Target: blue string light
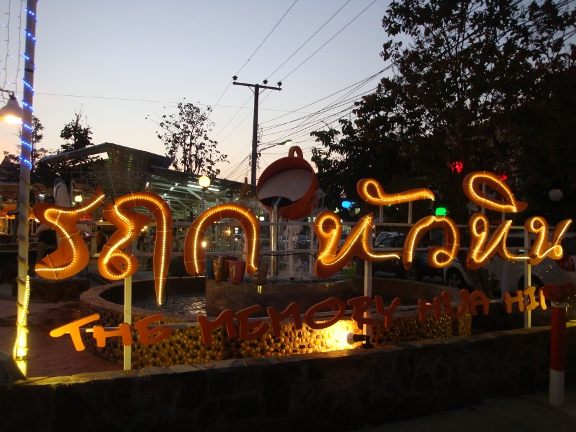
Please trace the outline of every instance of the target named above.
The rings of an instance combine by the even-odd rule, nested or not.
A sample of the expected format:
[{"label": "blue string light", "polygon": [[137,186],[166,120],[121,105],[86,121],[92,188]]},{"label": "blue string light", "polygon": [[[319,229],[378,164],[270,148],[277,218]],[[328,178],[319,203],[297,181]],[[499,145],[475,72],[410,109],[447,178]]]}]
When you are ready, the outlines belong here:
[{"label": "blue string light", "polygon": [[[23,109],[27,109],[31,114],[30,118],[32,119],[34,110],[32,105],[22,100]],[[33,147],[32,143],[22,138],[21,139],[21,145],[29,149],[31,153],[33,151]],[[20,162],[25,165],[32,169],[32,164],[31,159],[24,158],[21,154],[20,156]],[[26,89],[28,90],[34,95],[35,91],[32,85],[24,78],[23,83]],[[26,37],[33,41],[34,47],[36,44],[36,37],[31,33],[25,30]],[[33,132],[33,128],[31,124],[23,123],[22,128],[27,130],[31,135]],[[36,14],[31,11],[27,9],[26,11],[28,15],[34,17],[34,19],[37,23],[37,18]],[[23,55],[26,62],[30,61],[30,57],[26,51]],[[35,69],[35,65],[32,65],[32,68]]]},{"label": "blue string light", "polygon": [[24,158],[20,157],[20,162],[26,165],[30,169],[32,169],[32,165],[31,161],[27,159],[22,159]]},{"label": "blue string light", "polygon": [[34,93],[34,89],[27,81],[23,80],[24,85],[32,91],[32,93]]}]

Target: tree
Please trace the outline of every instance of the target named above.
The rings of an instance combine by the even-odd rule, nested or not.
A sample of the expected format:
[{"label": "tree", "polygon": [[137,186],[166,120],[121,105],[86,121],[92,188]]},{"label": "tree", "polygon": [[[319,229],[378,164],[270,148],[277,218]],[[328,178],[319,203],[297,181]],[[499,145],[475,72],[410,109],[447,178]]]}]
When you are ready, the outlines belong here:
[{"label": "tree", "polygon": [[[383,78],[374,93],[364,97],[355,105],[355,121],[342,131],[342,138],[331,137],[323,143],[343,154],[351,154],[355,151],[372,151],[376,143],[381,142],[386,156],[404,162],[390,164],[388,171],[375,172],[387,192],[392,191],[391,180],[420,178],[420,184],[435,192],[436,202],[448,208],[450,217],[459,223],[466,222],[469,216],[468,201],[461,190],[462,178],[470,172],[486,170],[510,176],[509,185],[517,198],[543,198],[542,194],[529,194],[528,181],[534,187],[543,183],[535,173],[544,171],[554,179],[574,179],[567,169],[557,169],[563,154],[569,161],[568,154],[574,148],[573,125],[564,133],[557,129],[576,123],[570,97],[575,81],[576,48],[570,41],[575,33],[576,13],[569,1],[543,0],[539,3],[520,0],[394,0],[390,5],[382,22],[388,40],[383,46],[382,58],[394,68],[392,74]],[[345,177],[362,178],[371,173],[352,164]],[[489,289],[483,272],[471,272],[476,287]],[[333,157],[318,164],[318,170],[332,169],[339,159]],[[531,213],[526,211],[516,217],[516,222],[523,222]],[[353,140],[358,137],[368,144],[363,147]],[[563,86],[570,86],[570,95],[562,94]]]},{"label": "tree", "polygon": [[[40,159],[51,153],[48,149],[38,147],[40,142],[43,138],[43,132],[44,128],[40,121],[37,117],[33,116],[32,121],[33,130],[31,138],[32,151],[31,152],[31,161],[32,165],[31,176],[31,184],[38,183],[43,183],[41,173],[42,169],[39,170]],[[20,160],[21,146],[20,144],[16,146],[17,150],[17,154],[13,154],[5,151],[4,154],[12,164],[13,168],[8,174],[9,174],[7,181],[15,182],[19,181],[19,168]],[[18,134],[19,138],[23,137],[21,128]]]},{"label": "tree", "polygon": [[[340,131],[330,127],[327,131],[319,131],[311,133],[326,149],[313,147],[311,160],[317,166],[317,176],[322,189],[325,195],[324,205],[329,208],[342,210],[344,220],[353,220],[355,216],[347,214],[342,207],[342,200],[350,201],[361,207],[361,211],[356,217],[361,217],[372,209],[360,200],[356,190],[356,183],[361,178],[372,177],[386,183],[393,188],[401,188],[406,185],[396,184],[399,179],[396,173],[409,170],[410,166],[404,159],[400,158],[395,150],[397,143],[391,135],[377,136],[366,134],[366,130],[359,128],[355,128],[350,120],[340,119]],[[401,220],[403,215],[394,209],[388,209],[388,220]]]},{"label": "tree", "polygon": [[83,115],[81,111],[79,113],[75,113],[75,118],[64,126],[59,137],[67,141],[63,144],[62,143],[60,153],[83,149],[94,144],[91,142],[92,136],[91,128],[89,125],[83,126]]},{"label": "tree", "polygon": [[[519,175],[523,180],[519,188],[522,198],[531,204],[527,210],[530,215],[540,215],[545,217],[551,225],[565,219],[573,218],[576,211],[576,152],[576,107],[573,102],[576,98],[576,69],[572,69],[548,76],[542,87],[542,96],[526,104],[516,113],[517,122],[524,125],[519,131],[522,152],[519,157]],[[554,202],[548,197],[551,189],[562,189],[563,196],[560,202]]]},{"label": "tree", "polygon": [[157,124],[161,130],[156,132],[158,138],[164,142],[167,156],[174,158],[173,167],[177,170],[188,173],[199,174],[205,174],[209,177],[214,178],[218,176],[221,171],[215,167],[217,163],[226,161],[228,155],[223,155],[217,149],[217,142],[209,138],[208,134],[212,131],[214,123],[208,119],[212,110],[208,105],[205,111],[191,103],[182,103],[177,104],[178,114],[163,114]]},{"label": "tree", "polygon": [[[520,130],[527,125],[519,124],[518,109],[544,96],[549,77],[573,67],[576,51],[568,41],[574,33],[576,13],[563,3],[545,0],[541,3],[503,0],[406,0],[392,2],[383,19],[383,27],[389,39],[383,46],[382,58],[393,65],[393,74],[383,78],[375,92],[365,97],[358,103],[354,112],[357,118],[340,140],[340,144],[348,147],[350,137],[359,136],[366,141],[391,143],[386,152],[395,152],[405,163],[391,165],[386,177],[402,176],[406,178],[421,177],[439,200],[446,204],[455,220],[466,220],[468,215],[467,202],[461,191],[461,179],[470,171],[485,170],[517,176],[523,172],[518,168],[524,156]],[[364,170],[350,171],[347,176],[359,178],[367,176]],[[463,169],[459,174],[451,169],[454,162],[461,162]],[[411,168],[405,172],[408,161]]]},{"label": "tree", "polygon": [[[82,111],[75,113],[73,120],[65,124],[60,134],[60,138],[67,140],[56,153],[64,153],[84,149],[93,145],[92,141],[92,130],[83,117]],[[97,156],[81,156],[63,163],[53,164],[52,168],[53,172],[52,182],[56,176],[62,177],[68,182],[70,179],[72,171],[91,171],[99,165],[103,164],[103,159]]]}]

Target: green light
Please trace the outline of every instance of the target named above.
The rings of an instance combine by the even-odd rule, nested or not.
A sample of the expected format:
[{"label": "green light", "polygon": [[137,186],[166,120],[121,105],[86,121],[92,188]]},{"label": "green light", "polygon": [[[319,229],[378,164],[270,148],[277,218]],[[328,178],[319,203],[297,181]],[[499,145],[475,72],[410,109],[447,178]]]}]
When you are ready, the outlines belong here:
[{"label": "green light", "polygon": [[448,212],[447,208],[440,206],[442,207],[437,207],[435,210],[435,216],[445,216],[449,213]]}]

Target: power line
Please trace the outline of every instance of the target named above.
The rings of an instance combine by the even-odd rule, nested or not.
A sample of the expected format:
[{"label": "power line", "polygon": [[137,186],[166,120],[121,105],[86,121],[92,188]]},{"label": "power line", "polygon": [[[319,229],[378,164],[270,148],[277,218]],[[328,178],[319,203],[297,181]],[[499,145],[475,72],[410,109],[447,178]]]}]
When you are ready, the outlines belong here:
[{"label": "power line", "polygon": [[[345,29],[361,15],[370,7],[377,1],[375,0],[367,6],[335,34],[326,42],[298,66],[289,73],[287,77],[299,68],[322,49],[339,34]],[[332,17],[328,19],[325,24],[320,27],[311,37],[286,60],[270,75],[274,74],[283,65],[311,39],[335,16],[350,2],[346,2]],[[261,103],[265,101],[268,95],[267,95],[262,99]],[[238,114],[237,112],[233,118],[235,118]],[[232,119],[226,124],[228,125],[233,119]],[[247,119],[245,118],[241,123]],[[229,134],[225,139],[230,135]],[[239,127],[240,125],[236,126]]]},{"label": "power line", "polygon": [[[5,14],[7,18],[7,23],[2,25],[6,30],[6,50],[4,62],[4,79],[1,87],[6,89],[7,85],[9,84],[14,86],[14,93],[18,92],[19,75],[22,56],[21,53],[21,33],[23,17],[21,9],[22,9],[22,5],[17,10],[18,14],[14,18],[12,0],[9,0]],[[13,23],[17,25],[18,45],[16,58],[18,59],[15,69],[15,77],[14,81],[8,81],[10,62],[15,56],[10,53],[13,51],[11,36]],[[2,93],[2,100],[4,100],[4,93]],[[18,1],[19,4],[24,2]]]},{"label": "power line", "polygon": [[267,76],[270,77],[275,73],[286,63],[297,53],[323,28],[352,0],[349,0],[339,9],[319,28],[291,55],[279,66],[271,73]]},{"label": "power line", "polygon": [[[285,129],[280,131],[276,131],[275,134],[284,134],[286,137],[286,133],[292,132],[291,137],[293,139],[298,139],[293,134],[303,133],[305,131],[309,130],[318,123],[337,116],[339,117],[338,119],[334,120],[333,123],[337,121],[341,118],[339,115],[350,110],[346,109],[342,110],[336,113],[329,114],[321,119],[311,122],[313,118],[336,107],[341,106],[348,101],[345,101],[339,104],[334,103],[308,116],[304,116],[297,119],[276,125],[271,126],[266,129],[271,130],[276,129],[282,125],[285,125],[299,121],[302,122],[292,128]],[[290,112],[274,119],[268,120],[267,123],[271,122],[285,116],[290,115]],[[498,40],[501,41],[506,37],[506,33],[499,35]],[[567,5],[571,1],[567,1],[562,3]],[[568,36],[564,35],[563,39],[566,40]],[[395,66],[392,64],[385,69]],[[569,37],[575,33],[571,32],[568,37]],[[275,142],[272,138],[270,142]],[[355,99],[358,96],[354,96]],[[516,2],[517,4],[521,2]],[[469,34],[468,36],[473,36]],[[310,104],[306,106],[313,105]]]},{"label": "power line", "polygon": [[[250,100],[252,98],[248,98],[244,104],[240,107],[234,115],[220,130],[216,135],[215,138],[223,132],[226,128],[236,117],[246,105]],[[247,117],[241,122],[226,136],[222,142],[227,139],[230,135],[230,134],[234,132]]]},{"label": "power line", "polygon": [[[299,118],[301,119],[305,119],[326,111],[327,107],[314,113],[309,116]],[[293,112],[290,112],[278,117],[274,119],[269,120],[263,123],[268,123],[278,119],[278,118],[288,116]],[[351,21],[346,25],[349,25],[353,21],[360,15],[369,7],[374,3],[374,2],[369,5],[357,16]],[[327,42],[323,45],[320,49],[341,32],[345,27],[344,27]],[[563,6],[572,2],[569,0],[559,3]],[[298,129],[297,127],[292,129],[288,129],[287,131],[302,130],[302,128]],[[501,41],[505,36],[505,34],[501,34],[499,38]],[[515,1],[514,5],[520,4],[523,1]],[[297,119],[286,123],[293,123],[299,120]],[[331,117],[330,115],[318,121],[324,120],[327,118]],[[276,126],[271,126],[271,128],[279,127],[279,125],[274,125]],[[393,67],[393,64],[392,64],[385,69]],[[314,103],[306,105],[306,107],[314,104]],[[318,49],[317,51],[311,55],[313,55],[319,51]],[[300,67],[304,62],[297,66]],[[290,74],[294,72],[297,68],[290,73]],[[306,62],[311,56],[305,60]],[[282,63],[282,65],[286,63],[286,61]],[[314,124],[318,124],[317,120]],[[470,33],[468,36],[472,36]],[[275,70],[273,73],[277,72]]]},{"label": "power line", "polygon": [[[168,100],[142,99],[128,98],[87,95],[65,94],[53,93],[39,92],[35,92],[35,95],[76,98],[89,99],[99,99],[130,102],[143,102],[167,104],[172,104],[176,105],[180,101]],[[240,107],[229,105],[211,105],[199,102],[194,105],[203,106],[207,106],[225,108],[236,108],[240,110],[244,109],[246,104]],[[289,112],[293,112],[291,111],[278,109],[264,108],[260,109],[266,111]],[[250,97],[246,103],[250,101]],[[251,109],[250,107],[245,109]]]},{"label": "power line", "polygon": [[[322,98],[282,115],[264,122],[261,125],[272,122],[279,119],[295,113],[300,112],[303,108],[307,108],[329,98],[349,89],[353,87],[357,89],[358,88],[369,82],[393,66],[391,65],[364,79]],[[307,113],[307,115],[299,118],[274,125],[267,127],[269,128],[273,128],[282,126],[316,114],[321,111],[326,110],[326,106],[320,110],[311,113]]]},{"label": "power line", "polygon": [[[380,74],[392,66],[388,66],[377,73],[370,76],[344,89],[334,93],[330,96],[340,93],[346,90],[349,90],[337,99],[321,109],[313,113],[288,121],[264,128],[264,133],[269,133],[273,131],[273,135],[277,135],[290,136],[293,140],[304,134],[305,131],[309,131],[316,126],[330,120],[335,116],[340,117],[342,113],[349,112],[354,108],[350,103],[357,101],[366,94],[372,93],[375,89],[371,88],[359,94],[354,93]],[[280,130],[276,129],[297,122],[301,122],[295,126]],[[345,106],[344,109],[335,113],[329,113],[329,112],[342,107]],[[319,119],[315,120],[313,119],[325,113],[329,114]],[[274,137],[269,139],[274,142]],[[324,101],[327,97],[320,99]],[[286,116],[280,116],[276,118],[285,117]]]},{"label": "power line", "polygon": [[[295,0],[292,4],[276,24],[260,44],[249,57],[235,75],[239,75],[240,73],[256,53],[262,46],[278,26],[283,20],[298,0]],[[222,98],[226,93],[230,87],[233,82],[229,82],[226,88],[220,96],[217,101],[215,106],[218,106],[218,104]],[[228,122],[232,121],[233,118]]]},{"label": "power line", "polygon": [[244,177],[247,177],[248,169],[249,171],[249,166],[248,162],[249,156],[245,156],[241,161],[232,166],[226,171],[223,173],[223,177],[226,178],[232,178],[238,174],[242,169],[243,166],[244,168]]},{"label": "power line", "polygon": [[255,50],[252,54],[240,69],[235,75],[239,75],[242,70],[266,41],[282,21],[288,13],[291,10],[298,0],[295,0],[289,8],[280,19],[265,38]]},{"label": "power line", "polygon": [[295,68],[287,75],[280,81],[284,81],[292,74],[315,55],[329,43],[344,30],[370,7],[378,0],[375,0],[365,8],[334,35],[319,48],[301,63]]},{"label": "power line", "polygon": [[[308,130],[323,122],[327,118],[331,118],[335,116],[340,116],[340,114],[351,111],[353,107],[350,104],[351,101],[357,101],[359,96],[355,95],[339,103],[335,103],[326,107],[314,114],[297,120],[302,120],[298,125],[285,129],[274,132],[274,134],[279,134],[285,136],[291,136],[293,139],[298,137],[293,136],[296,133],[301,133],[306,130]],[[328,111],[340,108],[340,107],[345,106],[345,108],[335,113],[328,114],[326,117],[313,121],[314,118]],[[370,89],[363,93],[361,96],[372,93],[375,89]]]},{"label": "power line", "polygon": [[[356,100],[366,94],[373,92],[373,88],[362,93],[346,98],[350,94],[370,81],[377,77],[392,66],[388,66],[374,74],[340,90],[297,109],[269,121],[265,122],[266,123],[285,117],[286,115],[293,114],[338,94],[349,90],[336,100],[319,110],[310,113],[297,119],[268,127],[267,130],[271,130],[278,127],[313,117],[342,106],[348,104],[346,108],[335,113],[330,114],[319,119],[312,123],[287,129],[287,131],[294,131],[290,134],[293,141],[301,137],[307,136],[304,131],[312,129],[317,125],[326,126],[338,121],[342,113],[349,112],[351,107],[348,102]],[[247,159],[246,156],[241,162],[230,167],[224,174],[228,179],[246,167],[245,163]],[[224,140],[230,136],[249,116],[248,114]],[[238,154],[236,158],[243,154],[248,147],[247,144]],[[276,135],[282,132],[280,131],[275,132]],[[337,117],[334,121],[335,116]]]}]

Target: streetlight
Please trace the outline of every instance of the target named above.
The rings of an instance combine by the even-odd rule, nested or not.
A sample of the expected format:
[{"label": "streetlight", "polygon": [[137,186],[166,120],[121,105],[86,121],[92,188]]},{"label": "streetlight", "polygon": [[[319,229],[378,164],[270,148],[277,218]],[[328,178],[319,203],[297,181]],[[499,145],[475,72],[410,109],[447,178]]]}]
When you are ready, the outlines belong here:
[{"label": "streetlight", "polygon": [[22,109],[19,105],[15,97],[14,92],[6,90],[0,88],[0,92],[4,92],[9,94],[9,99],[7,103],[4,107],[0,109],[0,121],[2,121],[11,124],[20,124],[22,121],[23,113]]},{"label": "streetlight", "polygon": [[283,142],[271,144],[265,146],[259,149],[261,151],[267,150],[273,147],[280,146],[289,145],[287,146],[292,145],[292,141],[293,140],[289,139],[284,141]]},{"label": "streetlight", "polygon": [[198,183],[202,188],[201,207],[201,211],[204,212],[205,200],[205,190],[209,187],[211,183],[210,178],[204,175],[198,179]]},{"label": "streetlight", "polygon": [[[288,146],[292,145],[292,141],[293,140],[289,139],[279,143],[270,144],[258,149],[258,153],[257,156],[259,157],[261,152],[277,146]],[[252,184],[253,186],[255,185],[256,173],[256,161],[253,161],[252,166],[252,171],[251,176],[254,180]]]},{"label": "streetlight", "polygon": [[560,202],[563,198],[563,193],[561,189],[555,188],[550,190],[548,195],[550,200],[553,202],[551,210],[554,214],[555,223],[562,219],[561,214],[562,214],[563,206],[561,206]]},{"label": "streetlight", "polygon": [[561,189],[553,189],[549,191],[549,198],[554,202],[559,202],[563,197],[563,193]]}]

